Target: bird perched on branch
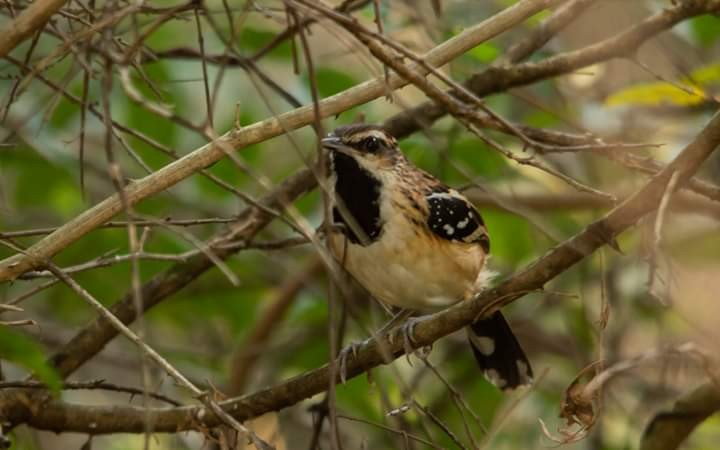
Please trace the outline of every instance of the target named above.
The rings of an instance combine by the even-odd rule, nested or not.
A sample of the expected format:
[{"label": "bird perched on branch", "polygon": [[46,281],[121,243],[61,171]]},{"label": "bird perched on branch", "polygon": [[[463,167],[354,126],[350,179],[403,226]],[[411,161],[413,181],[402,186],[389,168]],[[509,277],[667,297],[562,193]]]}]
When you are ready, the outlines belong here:
[{"label": "bird perched on branch", "polygon": [[[471,298],[489,281],[485,265],[490,248],[490,240],[483,220],[472,204],[461,194],[409,162],[398,147],[396,139],[380,126],[359,124],[340,127],[321,141],[330,154],[330,186],[333,191],[333,222],[338,225],[329,237],[331,251],[348,272],[378,300],[393,306],[418,311],[437,310]],[[501,389],[510,389],[532,382],[532,370],[529,362],[503,315],[498,311],[489,317],[475,322],[467,328],[470,343],[477,362],[487,378]],[[412,340],[412,326],[407,332]]]}]

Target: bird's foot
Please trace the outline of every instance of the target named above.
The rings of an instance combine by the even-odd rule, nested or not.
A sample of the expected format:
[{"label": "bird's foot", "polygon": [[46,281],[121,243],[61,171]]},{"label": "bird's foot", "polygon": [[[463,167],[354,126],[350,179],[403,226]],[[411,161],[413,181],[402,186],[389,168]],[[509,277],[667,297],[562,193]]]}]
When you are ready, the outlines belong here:
[{"label": "bird's foot", "polygon": [[341,349],[338,355],[340,370],[339,374],[340,378],[342,384],[345,384],[346,380],[347,372],[347,360],[350,355],[357,358],[358,350],[361,348],[368,342],[367,340],[359,342],[352,342],[347,346]]},{"label": "bird's foot", "polygon": [[414,333],[415,327],[424,319],[420,318],[411,317],[401,326],[401,330],[403,338],[403,346],[406,356],[408,362],[412,367],[412,363],[410,359],[410,355],[414,353],[417,348],[417,344]]}]

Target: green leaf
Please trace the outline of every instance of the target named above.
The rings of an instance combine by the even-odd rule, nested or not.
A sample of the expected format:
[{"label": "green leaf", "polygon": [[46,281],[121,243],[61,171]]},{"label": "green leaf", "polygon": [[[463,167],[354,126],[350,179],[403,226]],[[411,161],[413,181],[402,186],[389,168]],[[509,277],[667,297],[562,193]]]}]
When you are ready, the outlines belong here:
[{"label": "green leaf", "polygon": [[54,368],[47,363],[42,347],[33,340],[24,335],[5,326],[0,326],[0,358],[6,360],[23,367],[32,372],[54,392],[58,393],[62,385],[62,380]]},{"label": "green leaf", "polygon": [[692,33],[696,41],[703,47],[709,47],[713,45],[718,38],[720,38],[720,17],[707,14],[692,19],[691,26]]}]

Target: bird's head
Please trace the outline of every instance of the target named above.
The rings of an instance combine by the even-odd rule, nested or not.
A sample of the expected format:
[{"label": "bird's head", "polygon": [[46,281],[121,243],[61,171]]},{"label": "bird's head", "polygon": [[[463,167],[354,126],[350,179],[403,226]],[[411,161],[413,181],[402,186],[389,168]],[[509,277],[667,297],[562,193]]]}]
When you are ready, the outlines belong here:
[{"label": "bird's head", "polygon": [[404,156],[399,149],[395,138],[381,126],[362,124],[356,124],[339,127],[322,140],[323,147],[329,150],[333,159],[341,155],[351,158],[362,168],[374,173],[390,170],[399,162],[404,160]]}]

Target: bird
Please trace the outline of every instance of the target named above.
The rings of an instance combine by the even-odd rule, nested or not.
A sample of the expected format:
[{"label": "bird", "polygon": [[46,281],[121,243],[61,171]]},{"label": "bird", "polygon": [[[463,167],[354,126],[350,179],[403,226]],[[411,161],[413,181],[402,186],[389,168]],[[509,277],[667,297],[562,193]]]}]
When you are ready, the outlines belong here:
[{"label": "bird", "polygon": [[[328,187],[332,204],[332,227],[327,239],[331,252],[342,267],[377,300],[391,306],[422,313],[437,311],[461,301],[469,300],[489,284],[492,274],[485,266],[490,252],[490,241],[487,228],[479,212],[465,196],[411,163],[399,148],[397,140],[382,126],[370,124],[352,124],[338,127],[320,141],[328,156]],[[529,360],[501,312],[497,311],[488,317],[477,320],[466,328],[472,352],[485,378],[503,391],[532,383],[533,373]]]}]

